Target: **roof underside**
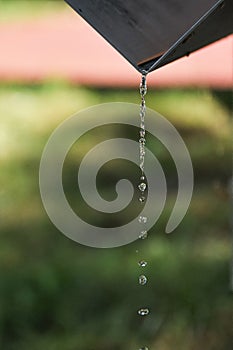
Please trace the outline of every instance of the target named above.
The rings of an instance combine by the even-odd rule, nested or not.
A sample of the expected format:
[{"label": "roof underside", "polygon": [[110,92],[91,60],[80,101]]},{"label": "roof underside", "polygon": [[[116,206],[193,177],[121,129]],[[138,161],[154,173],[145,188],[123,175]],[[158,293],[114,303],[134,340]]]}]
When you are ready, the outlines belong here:
[{"label": "roof underside", "polygon": [[145,70],[150,71],[165,65],[198,49],[232,33],[233,31],[233,23],[232,19],[233,9],[233,0],[227,0],[126,0],[64,0],[69,4],[114,47],[139,71]]}]

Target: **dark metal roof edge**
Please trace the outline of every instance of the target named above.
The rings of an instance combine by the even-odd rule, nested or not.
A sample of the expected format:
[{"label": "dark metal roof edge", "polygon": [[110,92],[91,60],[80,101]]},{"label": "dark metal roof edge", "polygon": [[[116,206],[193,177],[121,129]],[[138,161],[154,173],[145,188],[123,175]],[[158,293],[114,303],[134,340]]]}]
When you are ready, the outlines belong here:
[{"label": "dark metal roof edge", "polygon": [[79,9],[75,9],[72,5],[69,0],[63,0],[76,12],[74,13],[78,13],[82,19],[83,18],[92,28],[94,28],[97,33],[103,38],[119,53],[132,65],[135,69],[141,73],[142,69],[136,64],[134,64],[131,60],[127,58],[123,52],[118,48],[107,38],[91,23],[90,22],[83,14]]},{"label": "dark metal roof edge", "polygon": [[[146,69],[146,72],[149,73],[159,67],[162,66],[162,63],[179,45],[191,35],[193,31],[211,15],[216,9],[224,3],[224,0],[218,0],[217,3],[208,10],[194,25],[190,27],[190,29],[185,32],[169,49],[153,63],[149,69]],[[145,68],[137,66],[137,70],[141,72],[145,71]]]}]

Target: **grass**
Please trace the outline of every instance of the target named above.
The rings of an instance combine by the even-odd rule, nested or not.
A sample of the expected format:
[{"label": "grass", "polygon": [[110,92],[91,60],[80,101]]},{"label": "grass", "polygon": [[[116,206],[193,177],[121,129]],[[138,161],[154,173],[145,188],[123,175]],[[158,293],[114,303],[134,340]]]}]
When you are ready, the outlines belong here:
[{"label": "grass", "polygon": [[[1,167],[0,180],[1,184],[0,203],[0,269],[1,273],[0,296],[0,347],[6,350],[46,349],[51,350],[108,350],[135,349],[140,344],[149,344],[151,350],[182,349],[231,350],[231,299],[229,289],[229,261],[231,253],[229,231],[229,193],[227,187],[231,172],[230,165],[231,146],[230,141],[230,113],[226,106],[220,102],[211,91],[195,90],[184,91],[174,90],[150,92],[148,96],[148,105],[164,115],[177,127],[187,144],[193,158],[195,175],[195,188],[191,206],[184,220],[174,234],[168,237],[163,232],[176,195],[174,185],[170,188],[167,204],[163,214],[156,225],[150,232],[150,239],[140,244],[140,253],[150,261],[147,271],[150,286],[142,290],[136,282],[139,271],[136,264],[137,257],[135,251],[139,246],[138,242],[117,249],[101,250],[90,248],[74,243],[59,233],[49,220],[42,206],[38,185],[38,171],[41,154],[47,139],[56,126],[68,116],[84,108],[95,104],[113,101],[139,102],[136,91],[108,90],[104,91],[72,86],[60,82],[35,86],[5,85],[0,86],[1,141],[0,154]],[[158,154],[162,166],[167,168],[166,175],[171,184],[175,175],[171,160],[161,147]],[[67,195],[74,196],[72,176],[75,152],[67,165]],[[138,306],[147,303],[153,312],[142,325],[136,314]],[[116,168],[109,168],[108,179],[115,175]],[[157,143],[150,146],[157,152]],[[104,191],[112,190],[105,186]]]}]

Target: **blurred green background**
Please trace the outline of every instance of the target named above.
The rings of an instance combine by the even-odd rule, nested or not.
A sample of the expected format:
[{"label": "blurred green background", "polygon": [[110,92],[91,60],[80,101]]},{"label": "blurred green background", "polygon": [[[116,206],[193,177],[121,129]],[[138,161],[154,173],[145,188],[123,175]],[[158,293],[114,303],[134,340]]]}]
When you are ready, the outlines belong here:
[{"label": "blurred green background", "polygon": [[[0,240],[0,348],[4,350],[76,350],[109,350],[137,349],[144,344],[152,350],[232,350],[232,298],[230,290],[230,260],[231,254],[230,217],[231,137],[231,91],[200,89],[182,89],[150,90],[147,99],[147,105],[166,117],[178,130],[186,143],[192,158],[195,176],[195,186],[191,206],[184,220],[172,235],[166,236],[164,231],[176,193],[176,175],[172,161],[164,150],[157,150],[155,145],[150,145],[165,169],[169,186],[169,195],[164,213],[150,233],[148,240],[113,249],[96,249],[82,246],[66,238],[50,222],[41,203],[38,182],[38,173],[41,154],[49,136],[59,123],[79,110],[99,103],[117,101],[139,103],[138,90],[118,89],[102,89],[78,86],[59,81],[49,81],[42,84],[1,83],[0,88]],[[0,20],[5,20],[63,10],[61,2],[54,1],[43,7],[38,1],[31,1],[31,5],[24,8],[22,1],[0,1]],[[137,285],[137,277],[140,271],[137,262],[136,248],[150,262],[146,270],[149,280],[148,287],[144,288]],[[143,303],[153,311],[142,324],[136,311]],[[111,191],[106,183],[102,182],[103,190]],[[108,172],[108,178],[115,177],[114,170]],[[73,171],[71,161],[68,173]],[[71,184],[67,191],[73,191]]]}]

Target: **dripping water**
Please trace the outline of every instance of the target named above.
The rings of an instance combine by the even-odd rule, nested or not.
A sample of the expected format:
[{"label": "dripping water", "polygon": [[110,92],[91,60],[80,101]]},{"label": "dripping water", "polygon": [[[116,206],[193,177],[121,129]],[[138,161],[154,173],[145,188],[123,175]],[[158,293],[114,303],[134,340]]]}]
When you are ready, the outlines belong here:
[{"label": "dripping water", "polygon": [[[146,73],[143,72],[140,87],[141,104],[140,105],[140,119],[139,142],[139,164],[141,172],[140,180],[138,186],[140,192],[139,199],[140,203],[144,203],[146,199],[145,192],[147,189],[146,177],[144,172],[145,154],[146,134],[145,121],[146,107],[145,100],[145,96],[147,92]],[[138,221],[141,226],[140,232],[138,238],[144,241],[148,236],[147,228],[146,226],[148,219],[145,215],[139,215]],[[144,317],[150,314],[150,309],[146,306],[142,306],[144,307],[139,308],[137,312],[140,317]],[[138,281],[139,285],[143,286],[147,285],[148,277],[144,274],[139,274]],[[141,268],[139,269],[144,268],[148,265],[147,261],[143,260],[139,260],[137,265]],[[138,350],[150,350],[145,345]]]}]

